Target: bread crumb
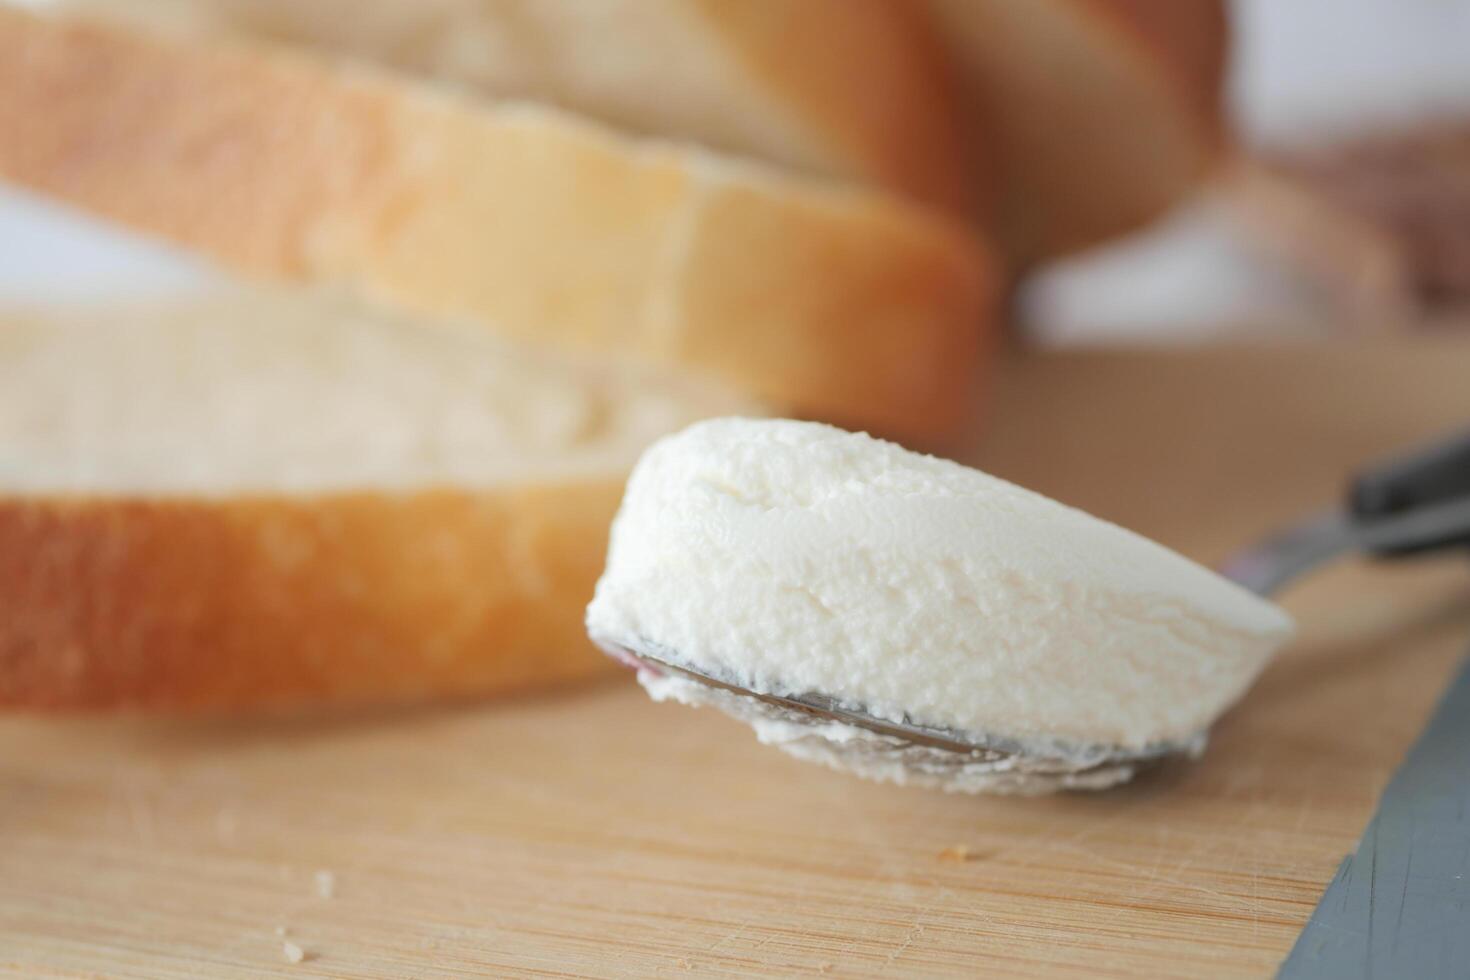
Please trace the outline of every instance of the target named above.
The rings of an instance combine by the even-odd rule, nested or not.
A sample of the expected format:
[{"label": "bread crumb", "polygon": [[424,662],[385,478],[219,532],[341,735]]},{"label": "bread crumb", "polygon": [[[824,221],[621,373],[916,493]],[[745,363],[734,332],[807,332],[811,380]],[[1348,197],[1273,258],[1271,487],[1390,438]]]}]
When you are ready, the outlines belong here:
[{"label": "bread crumb", "polygon": [[276,936],[281,937],[285,937],[288,931],[286,925],[277,925],[274,931]]},{"label": "bread crumb", "polygon": [[305,952],[302,947],[292,942],[287,941],[282,944],[282,952],[285,959],[292,964],[298,964],[303,962],[306,956]]},{"label": "bread crumb", "polygon": [[945,848],[938,853],[939,860],[961,863],[979,859],[982,855],[973,851],[968,845],[954,845]]},{"label": "bread crumb", "polygon": [[686,970],[690,970],[692,967],[691,963],[687,960],[681,958],[676,961],[676,965],[680,968]]},{"label": "bread crumb", "polygon": [[314,874],[315,885],[318,896],[325,899],[329,899],[333,897],[335,889],[335,874],[328,870],[319,870]]},{"label": "bread crumb", "polygon": [[834,965],[833,963],[824,961],[824,962],[819,963],[817,968],[819,973],[824,974],[829,974]]}]

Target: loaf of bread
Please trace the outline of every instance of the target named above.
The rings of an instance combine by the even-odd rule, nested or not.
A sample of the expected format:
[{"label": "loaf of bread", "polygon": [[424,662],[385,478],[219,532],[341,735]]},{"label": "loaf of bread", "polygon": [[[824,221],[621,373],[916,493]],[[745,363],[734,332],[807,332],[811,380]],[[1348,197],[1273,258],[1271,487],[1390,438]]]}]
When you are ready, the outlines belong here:
[{"label": "loaf of bread", "polygon": [[922,5],[902,0],[317,0],[57,0],[54,6],[179,34],[266,38],[360,58],[459,87],[476,95],[553,105],[635,134],[684,141],[806,172],[879,184],[947,209],[967,209],[981,188],[965,158],[961,95]]},{"label": "loaf of bread", "polygon": [[1016,262],[1024,264],[1078,249],[1139,226],[1182,198],[1210,168],[1222,145],[1221,93],[1229,29],[1222,0],[928,0],[967,83],[973,127],[989,153],[998,184],[994,193],[996,235]]},{"label": "loaf of bread", "polygon": [[704,415],[755,410],[718,390],[615,363],[591,365],[551,352],[521,348],[448,323],[428,330],[324,300],[266,294],[199,301],[185,308],[12,315],[0,322],[0,706],[40,710],[114,709],[227,710],[328,702],[392,702],[505,693],[594,675],[606,664],[582,636],[582,613],[603,563],[607,532],[628,467],[649,441]]},{"label": "loaf of bread", "polygon": [[964,226],[886,195],[793,176],[685,146],[630,138],[542,106],[484,102],[354,64],[335,64],[258,44],[200,44],[121,26],[76,22],[4,8],[0,18],[0,177],[181,244],[247,273],[309,283],[345,283],[391,307],[471,318],[491,329],[570,347],[629,355],[728,381],[779,406],[879,432],[922,437],[943,433],[964,414],[992,309],[993,259]]}]

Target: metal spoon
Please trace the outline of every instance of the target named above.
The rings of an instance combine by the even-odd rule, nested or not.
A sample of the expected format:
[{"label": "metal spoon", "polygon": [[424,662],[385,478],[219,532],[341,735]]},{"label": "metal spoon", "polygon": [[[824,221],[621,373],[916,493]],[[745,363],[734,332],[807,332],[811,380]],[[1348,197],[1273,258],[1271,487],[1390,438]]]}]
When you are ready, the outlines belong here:
[{"label": "metal spoon", "polygon": [[[700,698],[747,722],[782,721],[813,727],[833,722],[869,733],[877,738],[840,749],[815,741],[808,756],[847,768],[853,751],[882,754],[888,761],[934,775],[928,782],[949,787],[942,775],[968,770],[988,780],[988,788],[1039,791],[1076,786],[1098,788],[1126,780],[1137,770],[1172,756],[1197,754],[1203,746],[1204,734],[1187,742],[1160,743],[1133,749],[1110,745],[1028,741],[880,718],[862,708],[817,692],[778,694],[752,691],[682,661],[674,651],[653,648],[634,650],[605,643],[600,644],[610,656],[650,676],[691,682],[700,686]],[[1301,576],[1349,553],[1391,559],[1470,547],[1470,433],[1377,466],[1351,481],[1345,504],[1263,539],[1224,563],[1223,576],[1260,595],[1274,595]]]}]

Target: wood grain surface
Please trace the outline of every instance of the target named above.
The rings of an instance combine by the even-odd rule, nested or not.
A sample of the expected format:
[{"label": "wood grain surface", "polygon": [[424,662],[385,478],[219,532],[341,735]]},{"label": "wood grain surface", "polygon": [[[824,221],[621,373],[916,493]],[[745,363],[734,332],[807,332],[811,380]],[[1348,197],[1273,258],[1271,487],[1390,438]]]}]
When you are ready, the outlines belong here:
[{"label": "wood grain surface", "polygon": [[[719,715],[648,703],[629,680],[537,700],[347,718],[197,722],[0,720],[0,970],[23,976],[740,976],[1266,976],[1282,960],[1470,641],[1470,564],[1452,560],[1392,568],[1349,563],[1288,594],[1303,635],[1221,725],[1201,762],[1167,768],[1116,792],[1038,799],[964,798],[874,785],[801,764],[756,744],[747,730]],[[1470,420],[1470,344],[1441,340],[1411,346],[1295,347],[1214,352],[1012,355],[1005,364],[988,434],[958,456],[1146,532],[1203,561],[1334,498],[1351,466]]]}]

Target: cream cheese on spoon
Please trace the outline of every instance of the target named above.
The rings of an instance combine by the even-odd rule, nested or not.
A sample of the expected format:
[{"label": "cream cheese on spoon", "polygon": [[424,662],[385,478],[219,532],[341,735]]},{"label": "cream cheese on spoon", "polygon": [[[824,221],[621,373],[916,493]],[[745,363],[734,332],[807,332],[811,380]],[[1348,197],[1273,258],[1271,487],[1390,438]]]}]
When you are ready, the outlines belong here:
[{"label": "cream cheese on spoon", "polygon": [[718,419],[697,424],[650,447],[631,476],[612,534],[608,563],[586,617],[589,633],[603,646],[641,651],[760,694],[822,694],[882,719],[974,734],[1021,751],[974,767],[925,767],[924,755],[868,744],[884,737],[833,722],[812,724],[680,677],[640,672],[655,697],[714,704],[755,724],[761,737],[797,754],[876,777],[963,789],[1047,789],[1069,785],[1100,786],[1126,779],[1133,767],[1088,766],[1097,752],[1199,747],[1209,726],[1247,687],[1293,628],[1283,610],[1146,538],[976,470],[825,425],[783,420]]}]

